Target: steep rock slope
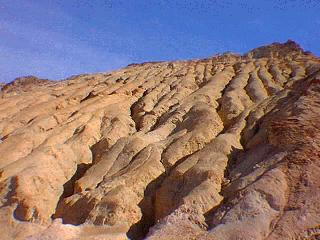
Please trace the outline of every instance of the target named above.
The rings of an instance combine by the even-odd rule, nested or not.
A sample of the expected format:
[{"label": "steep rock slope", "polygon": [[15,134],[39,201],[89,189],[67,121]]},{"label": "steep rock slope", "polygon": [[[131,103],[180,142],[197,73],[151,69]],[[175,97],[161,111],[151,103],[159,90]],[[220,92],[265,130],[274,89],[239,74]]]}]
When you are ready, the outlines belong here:
[{"label": "steep rock slope", "polygon": [[246,55],[224,54],[201,60],[134,64],[114,72],[80,75],[58,82],[24,78],[10,85],[4,86],[0,94],[0,226],[7,226],[0,234],[1,239],[106,239],[126,239],[126,235],[133,239],[315,239],[320,236],[320,182],[318,178],[320,170],[320,60],[311,54],[303,51],[295,42],[288,41],[254,49]]}]

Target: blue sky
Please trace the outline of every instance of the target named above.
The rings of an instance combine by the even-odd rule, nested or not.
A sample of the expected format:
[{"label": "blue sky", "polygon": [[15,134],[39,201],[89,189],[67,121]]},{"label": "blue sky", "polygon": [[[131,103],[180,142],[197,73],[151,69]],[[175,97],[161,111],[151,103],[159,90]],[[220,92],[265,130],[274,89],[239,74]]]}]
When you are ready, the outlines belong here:
[{"label": "blue sky", "polygon": [[320,0],[184,0],[175,1],[171,0],[86,0],[0,0],[0,81],[5,82],[11,81],[16,77],[26,75],[35,75],[43,78],[56,79],[62,79],[74,74],[112,70],[134,62],[199,58],[210,56],[227,51],[242,53],[259,46],[277,41],[281,42],[291,39],[296,41],[305,49],[320,56]]}]

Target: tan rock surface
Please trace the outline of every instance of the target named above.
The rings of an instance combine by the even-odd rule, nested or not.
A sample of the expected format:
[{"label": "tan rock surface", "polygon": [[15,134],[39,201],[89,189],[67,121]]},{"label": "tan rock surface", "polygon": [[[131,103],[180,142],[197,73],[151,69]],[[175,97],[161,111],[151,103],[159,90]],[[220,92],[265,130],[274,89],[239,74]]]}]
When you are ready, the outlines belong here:
[{"label": "tan rock surface", "polygon": [[277,43],[255,49],[245,55],[223,54],[200,60],[135,64],[113,72],[81,75],[61,81],[40,80],[34,77],[20,78],[2,88],[0,92],[0,225],[4,230],[0,232],[0,239],[122,239],[165,239],[316,239],[320,237],[320,120],[320,59],[304,51],[293,41],[282,44]]}]

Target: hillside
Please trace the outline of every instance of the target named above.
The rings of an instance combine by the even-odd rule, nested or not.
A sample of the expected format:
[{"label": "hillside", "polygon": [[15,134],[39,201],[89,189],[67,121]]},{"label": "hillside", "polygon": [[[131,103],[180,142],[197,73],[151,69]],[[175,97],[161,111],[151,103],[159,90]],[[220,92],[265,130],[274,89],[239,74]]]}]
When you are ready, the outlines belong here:
[{"label": "hillside", "polygon": [[257,48],[244,55],[228,53],[198,60],[133,64],[113,72],[79,75],[60,81],[41,80],[33,76],[19,79],[3,87],[0,93],[0,212],[1,239],[126,239],[126,234],[132,239],[204,239],[221,240],[244,239],[319,239],[320,232],[320,59],[302,49],[293,40]]}]

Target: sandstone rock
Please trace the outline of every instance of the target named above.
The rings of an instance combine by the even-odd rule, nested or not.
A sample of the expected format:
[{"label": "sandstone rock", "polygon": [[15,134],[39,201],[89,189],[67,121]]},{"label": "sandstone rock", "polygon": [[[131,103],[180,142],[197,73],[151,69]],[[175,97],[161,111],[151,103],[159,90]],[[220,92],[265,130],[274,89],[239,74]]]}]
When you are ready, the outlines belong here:
[{"label": "sandstone rock", "polygon": [[73,76],[62,81],[41,80],[34,77],[20,78],[4,86],[0,93],[0,211],[1,239],[127,239],[202,239],[306,239],[319,237],[320,211],[320,182],[318,178],[320,169],[320,115],[320,59],[304,51],[293,41],[281,44],[277,43],[255,49],[242,56],[228,53],[200,60],[133,64],[113,72]]}]

